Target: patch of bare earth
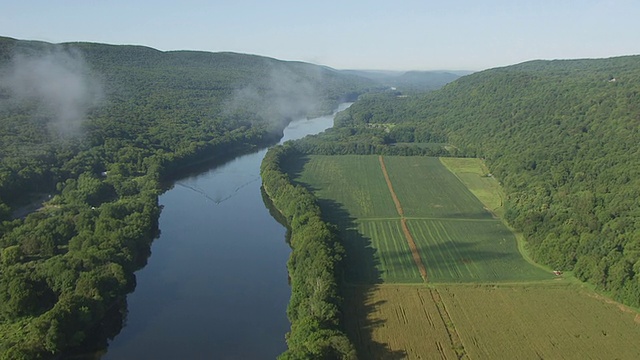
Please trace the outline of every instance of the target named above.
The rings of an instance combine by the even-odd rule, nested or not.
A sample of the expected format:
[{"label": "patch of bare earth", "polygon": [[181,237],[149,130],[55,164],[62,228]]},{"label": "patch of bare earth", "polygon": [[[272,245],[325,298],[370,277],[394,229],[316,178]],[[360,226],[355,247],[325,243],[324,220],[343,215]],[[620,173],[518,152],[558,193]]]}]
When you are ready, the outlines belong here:
[{"label": "patch of bare earth", "polygon": [[412,254],[413,259],[422,277],[423,281],[427,282],[428,280],[426,268],[422,261],[416,244],[408,227],[401,204],[393,188],[383,157],[379,155],[379,160],[384,177],[398,213],[401,218],[401,226],[405,237],[407,241]]}]

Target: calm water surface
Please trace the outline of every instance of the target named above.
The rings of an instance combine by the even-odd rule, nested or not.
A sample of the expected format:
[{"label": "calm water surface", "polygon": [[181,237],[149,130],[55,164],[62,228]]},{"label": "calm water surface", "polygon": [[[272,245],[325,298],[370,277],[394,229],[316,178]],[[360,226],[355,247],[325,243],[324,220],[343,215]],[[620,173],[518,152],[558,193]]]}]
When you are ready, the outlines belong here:
[{"label": "calm water surface", "polygon": [[[285,241],[285,228],[272,218],[261,197],[259,168],[266,150],[241,156],[221,166],[176,181],[172,189],[160,196],[160,202],[164,207],[159,220],[161,235],[152,245],[152,254],[146,267],[136,273],[137,281],[136,291],[128,296],[128,315],[125,327],[111,343],[103,360],[137,359],[273,359],[287,348],[283,338],[290,325],[286,317],[286,308],[290,295],[286,266],[290,250]],[[320,132],[333,125],[333,116],[292,122],[285,130],[284,141]],[[339,110],[345,109],[350,104],[343,104]]]}]

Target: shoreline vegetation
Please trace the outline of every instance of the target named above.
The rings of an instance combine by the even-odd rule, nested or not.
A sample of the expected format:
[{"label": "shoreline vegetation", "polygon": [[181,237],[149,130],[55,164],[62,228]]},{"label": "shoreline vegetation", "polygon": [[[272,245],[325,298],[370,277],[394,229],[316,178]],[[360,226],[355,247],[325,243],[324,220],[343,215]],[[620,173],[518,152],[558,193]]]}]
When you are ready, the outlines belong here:
[{"label": "shoreline vegetation", "polygon": [[[83,183],[70,182],[41,209],[26,215],[22,225],[20,219],[12,222],[13,232],[26,228],[18,233],[18,237],[51,222],[66,227],[67,234],[58,234],[55,230],[46,235],[60,237],[50,250],[43,249],[41,245],[34,249],[40,256],[29,255],[24,244],[5,247],[2,252],[3,270],[18,266],[32,270],[31,274],[22,272],[26,278],[14,276],[12,285],[21,279],[26,286],[42,275],[45,282],[24,289],[24,297],[20,299],[10,293],[8,305],[21,301],[14,306],[24,306],[27,301],[35,308],[44,307],[42,296],[56,302],[50,310],[35,310],[42,315],[11,324],[6,322],[0,328],[2,332],[10,335],[3,338],[1,359],[45,359],[50,357],[47,353],[65,356],[104,349],[108,338],[114,337],[119,332],[126,313],[126,297],[135,287],[134,272],[144,266],[150,253],[150,247],[159,230],[157,223],[161,209],[157,198],[162,192],[162,181],[185,169],[204,162],[217,162],[277,143],[275,138],[266,143],[229,143],[230,149],[219,156],[207,151],[202,158],[193,157],[191,162],[166,163],[133,180],[138,188],[144,186],[138,193],[114,194],[97,199],[91,199],[99,190],[81,194],[78,188]],[[91,222],[90,227],[82,229],[71,217],[81,217]],[[108,173],[103,181],[107,184],[124,180],[119,177],[114,181]],[[96,177],[84,175],[79,181],[93,181],[97,185]],[[43,293],[34,286],[50,287],[52,293]],[[47,274],[49,268],[57,265],[57,273]],[[63,245],[64,237],[72,237],[68,245]],[[50,251],[48,258],[43,251]],[[72,272],[74,267],[82,271]],[[65,281],[58,286],[57,281]]]},{"label": "shoreline vegetation", "polygon": [[287,312],[291,325],[291,330],[286,337],[288,350],[278,358],[283,359],[357,359],[354,347],[344,332],[342,322],[342,298],[340,294],[341,262],[344,252],[337,235],[335,227],[323,221],[320,209],[313,195],[304,187],[292,184],[288,176],[280,166],[296,151],[290,146],[286,144],[276,146],[269,149],[261,165],[261,174],[264,192],[286,221],[289,229],[292,252],[287,265],[291,282],[292,293]]},{"label": "shoreline vegetation", "polygon": [[[126,312],[126,295],[135,289],[135,271],[146,264],[152,241],[158,235],[159,197],[163,190],[163,181],[200,163],[211,164],[276,143],[289,120],[299,116],[329,112],[344,99],[350,99],[367,90],[371,82],[313,65],[240,54],[189,52],[162,52],[143,47],[80,43],[58,44],[24,41],[0,37],[0,78],[9,77],[13,81],[0,83],[0,155],[3,159],[0,171],[0,359],[53,359],[105,348],[108,340],[120,331]],[[23,66],[49,69],[38,76],[60,73],[82,85],[81,94],[101,93],[73,114],[78,118],[66,118],[46,101],[46,87],[39,98],[22,98],[9,85],[25,80],[19,75],[31,72]],[[12,206],[24,201],[24,194],[53,194],[43,210],[30,213],[23,219],[12,219]],[[63,134],[62,121],[74,122]],[[317,93],[307,93],[296,88],[303,85],[303,89],[317,89]],[[77,99],[69,99],[69,104],[83,103]],[[286,107],[289,100],[296,106]]]}]

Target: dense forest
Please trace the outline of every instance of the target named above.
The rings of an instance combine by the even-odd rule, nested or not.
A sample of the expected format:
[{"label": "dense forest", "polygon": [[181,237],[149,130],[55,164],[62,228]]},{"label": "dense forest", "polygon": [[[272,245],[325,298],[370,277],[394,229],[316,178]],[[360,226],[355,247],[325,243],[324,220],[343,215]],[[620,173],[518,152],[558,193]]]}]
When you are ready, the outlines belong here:
[{"label": "dense forest", "polygon": [[636,307],[640,305],[640,145],[640,55],[607,59],[536,61],[484,71],[463,77],[437,91],[422,95],[400,96],[394,93],[366,95],[336,119],[336,128],[294,145],[304,152],[330,154],[349,153],[420,152],[445,155],[479,157],[484,158],[494,176],[501,181],[508,195],[506,202],[506,220],[526,237],[528,248],[535,260],[563,271],[573,271],[576,277],[592,284],[621,302]]},{"label": "dense forest", "polygon": [[[0,359],[33,359],[57,357],[78,346],[104,346],[105,340],[119,331],[118,323],[113,329],[105,324],[109,313],[127,313],[124,295],[135,288],[134,271],[146,263],[151,241],[157,235],[161,181],[189,164],[212,159],[221,159],[272,144],[282,136],[282,129],[294,117],[331,112],[341,101],[352,99],[376,85],[371,81],[320,66],[231,53],[163,52],[144,47],[78,43],[53,44],[0,38],[0,335]],[[32,204],[41,209],[31,212],[21,207]]]}]

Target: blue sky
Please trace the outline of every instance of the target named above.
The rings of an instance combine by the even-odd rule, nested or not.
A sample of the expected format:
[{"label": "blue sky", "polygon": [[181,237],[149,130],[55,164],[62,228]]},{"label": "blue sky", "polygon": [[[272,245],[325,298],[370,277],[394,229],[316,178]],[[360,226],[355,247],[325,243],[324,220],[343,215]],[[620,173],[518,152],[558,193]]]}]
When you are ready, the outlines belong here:
[{"label": "blue sky", "polygon": [[513,64],[533,59],[594,58],[640,54],[640,0],[509,0],[369,1],[327,0],[310,2],[277,0],[265,1],[250,0],[204,1],[197,0],[169,1],[164,0],[58,1],[3,0],[0,4],[0,36],[52,42],[85,41],[119,44],[145,45],[162,50],[230,51],[263,55],[285,60],[300,60],[345,69],[434,70],[438,69],[477,70]]}]

